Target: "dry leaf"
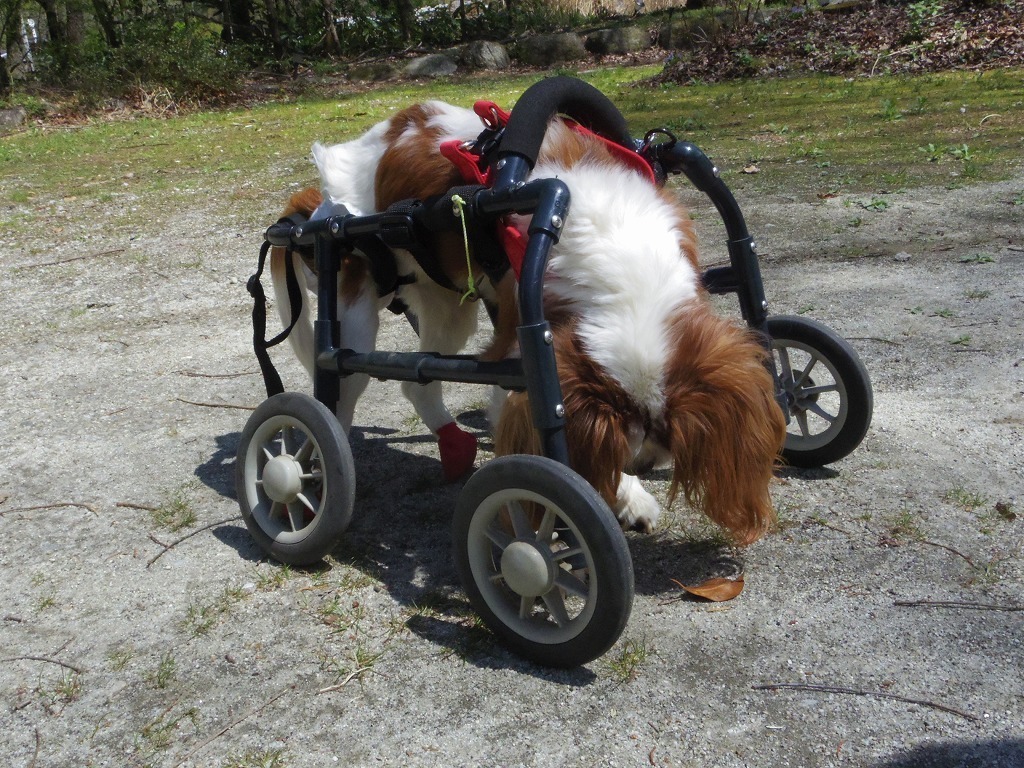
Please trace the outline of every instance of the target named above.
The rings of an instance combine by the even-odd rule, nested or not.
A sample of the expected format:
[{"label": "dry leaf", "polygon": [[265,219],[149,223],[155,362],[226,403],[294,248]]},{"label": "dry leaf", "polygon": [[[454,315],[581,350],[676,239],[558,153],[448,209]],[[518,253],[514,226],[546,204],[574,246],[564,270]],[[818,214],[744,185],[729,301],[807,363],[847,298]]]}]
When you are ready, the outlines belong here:
[{"label": "dry leaf", "polygon": [[743,577],[740,576],[735,580],[718,577],[709,579],[699,585],[686,585],[674,579],[672,580],[688,593],[716,602],[720,602],[730,600],[738,596],[742,591],[744,584]]},{"label": "dry leaf", "polygon": [[747,166],[742,169],[742,173],[747,174],[755,174],[760,172],[759,166],[752,164]]}]

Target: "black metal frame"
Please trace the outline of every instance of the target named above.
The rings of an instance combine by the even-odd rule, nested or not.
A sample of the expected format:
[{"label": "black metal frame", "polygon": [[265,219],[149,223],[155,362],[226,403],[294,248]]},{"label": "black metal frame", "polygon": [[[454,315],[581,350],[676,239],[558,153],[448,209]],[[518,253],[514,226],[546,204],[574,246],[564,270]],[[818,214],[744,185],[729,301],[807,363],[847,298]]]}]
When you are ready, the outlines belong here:
[{"label": "black metal frame", "polygon": [[[554,178],[523,182],[533,164],[516,154],[497,161],[495,187],[460,188],[428,201],[404,201],[383,212],[366,216],[336,216],[295,225],[285,221],[271,226],[265,234],[271,245],[287,247],[313,245],[318,276],[318,315],[313,327],[316,352],[315,398],[333,410],[339,396],[339,377],[361,373],[377,378],[426,383],[437,381],[489,384],[528,392],[534,423],[540,432],[545,456],[568,466],[569,457],[565,431],[565,410],[557,371],[550,327],[543,313],[543,279],[552,245],[556,244],[570,208],[570,193],[564,183]],[[341,254],[353,249],[355,239],[376,234],[391,247],[404,247],[421,240],[424,232],[460,227],[450,199],[457,193],[467,200],[464,210],[467,220],[487,223],[509,213],[533,214],[528,243],[519,280],[520,324],[517,331],[522,358],[490,362],[463,355],[446,356],[428,352],[357,352],[339,347],[340,325],[338,320],[337,289]],[[766,330],[767,306],[754,244],[735,199],[706,155],[692,143],[669,141],[641,150],[660,174],[683,174],[711,199],[725,224],[730,265],[712,268],[703,273],[703,284],[714,294],[737,293],[744,322],[764,334],[766,346],[769,342]]]}]

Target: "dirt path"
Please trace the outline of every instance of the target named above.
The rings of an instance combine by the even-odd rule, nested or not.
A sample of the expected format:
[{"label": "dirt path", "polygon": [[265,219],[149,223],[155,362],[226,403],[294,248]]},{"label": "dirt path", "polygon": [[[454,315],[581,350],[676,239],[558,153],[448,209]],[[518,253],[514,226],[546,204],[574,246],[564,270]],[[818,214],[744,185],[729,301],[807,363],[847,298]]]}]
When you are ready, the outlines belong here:
[{"label": "dirt path", "polygon": [[[245,277],[252,271],[259,229],[279,204],[270,194],[243,217],[220,219],[200,204],[88,235],[78,228],[0,234],[7,316],[2,326],[0,564],[8,589],[0,625],[0,754],[13,766],[365,766],[382,765],[835,766],[1024,766],[1024,552],[1024,210],[1021,175],[1010,183],[889,195],[884,210],[869,209],[863,196],[819,201],[796,196],[748,200],[736,190],[765,254],[763,271],[774,312],[818,317],[853,342],[874,379],[876,412],[868,437],[851,457],[823,470],[782,472],[773,491],[782,520],[778,531],[742,554],[747,588],[737,600],[717,606],[682,598],[673,580],[721,566],[724,553],[713,531],[679,504],[654,536],[629,535],[638,588],[632,618],[618,646],[588,667],[560,673],[528,665],[497,646],[469,613],[451,565],[448,519],[459,488],[441,485],[435,447],[393,384],[375,383],[359,408],[354,445],[359,481],[355,522],[328,567],[303,573],[264,562],[238,518],[232,488],[233,454],[248,411],[263,395],[251,352]],[[453,387],[449,398],[467,426],[483,430],[481,387]],[[383,343],[397,347],[410,342],[401,322],[388,320]],[[194,520],[171,532],[143,506]],[[281,364],[292,388],[305,388],[295,363]],[[664,498],[667,482],[657,475],[646,484]],[[705,243],[720,239],[704,212]]]}]

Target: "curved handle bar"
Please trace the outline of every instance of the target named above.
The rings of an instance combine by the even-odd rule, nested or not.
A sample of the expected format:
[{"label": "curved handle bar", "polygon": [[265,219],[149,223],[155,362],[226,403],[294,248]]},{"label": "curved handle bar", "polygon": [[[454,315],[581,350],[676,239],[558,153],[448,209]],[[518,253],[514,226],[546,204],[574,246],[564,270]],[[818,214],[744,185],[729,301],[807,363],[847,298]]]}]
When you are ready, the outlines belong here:
[{"label": "curved handle bar", "polygon": [[550,120],[556,114],[565,114],[591,130],[634,151],[636,147],[623,116],[610,100],[596,88],[581,80],[571,77],[560,76],[539,81],[526,90],[514,106],[497,152],[499,174],[494,187],[505,186],[501,182],[512,184],[525,180],[525,176],[535,164]]}]

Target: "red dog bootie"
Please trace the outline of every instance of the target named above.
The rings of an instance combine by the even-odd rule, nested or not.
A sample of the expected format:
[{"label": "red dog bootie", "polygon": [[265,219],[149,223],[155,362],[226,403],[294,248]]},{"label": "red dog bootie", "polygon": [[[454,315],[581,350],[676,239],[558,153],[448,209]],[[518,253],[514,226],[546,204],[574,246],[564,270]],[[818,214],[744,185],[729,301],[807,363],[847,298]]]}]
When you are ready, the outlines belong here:
[{"label": "red dog bootie", "polygon": [[455,422],[451,422],[438,429],[439,449],[445,482],[452,482],[458,479],[468,472],[473,466],[477,451],[477,439],[471,434],[462,430]]}]

